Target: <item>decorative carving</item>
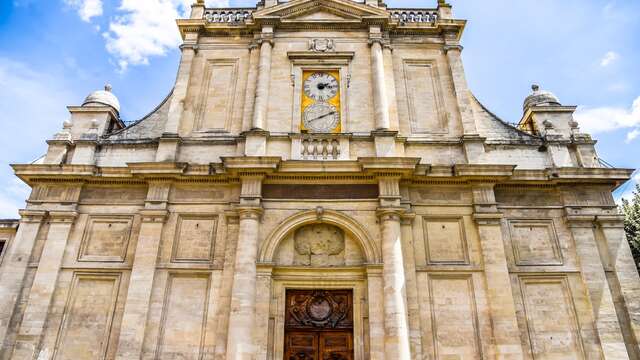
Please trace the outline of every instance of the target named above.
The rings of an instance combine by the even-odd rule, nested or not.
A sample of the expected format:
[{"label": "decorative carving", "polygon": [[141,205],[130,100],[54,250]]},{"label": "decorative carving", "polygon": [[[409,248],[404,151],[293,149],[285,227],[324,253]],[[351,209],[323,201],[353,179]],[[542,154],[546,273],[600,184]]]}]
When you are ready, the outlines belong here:
[{"label": "decorative carving", "polygon": [[309,50],[315,51],[318,52],[331,52],[335,51],[335,45],[333,40],[332,39],[328,39],[324,38],[326,39],[314,39],[309,41]]},{"label": "decorative carving", "polygon": [[296,231],[294,237],[294,246],[296,253],[296,262],[302,265],[320,266],[333,265],[339,265],[344,263],[345,240],[343,231],[337,227],[326,224],[313,224],[301,228]]},{"label": "decorative carving", "polygon": [[353,322],[351,314],[352,300],[350,291],[300,290],[292,290],[287,293],[287,302],[286,325],[287,329],[343,329],[353,327]]}]

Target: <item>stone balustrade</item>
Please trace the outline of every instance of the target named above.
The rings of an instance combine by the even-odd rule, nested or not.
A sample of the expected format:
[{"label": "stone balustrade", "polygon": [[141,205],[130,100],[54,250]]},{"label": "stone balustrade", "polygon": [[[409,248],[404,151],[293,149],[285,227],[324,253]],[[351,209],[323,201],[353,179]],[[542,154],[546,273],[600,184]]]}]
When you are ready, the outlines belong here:
[{"label": "stone balustrade", "polygon": [[301,134],[292,138],[292,159],[299,160],[319,160],[323,161],[340,160],[349,160],[349,137],[341,134]]},{"label": "stone balustrade", "polygon": [[[254,8],[211,8],[205,10],[203,17],[209,23],[228,23],[232,24],[243,23],[251,19]],[[389,9],[392,19],[396,20],[403,24],[406,23],[435,23],[438,17],[437,10],[431,9]]]},{"label": "stone balustrade", "polygon": [[392,19],[397,20],[401,23],[435,23],[438,17],[437,10],[419,9],[389,9]]},{"label": "stone balustrade", "polygon": [[243,23],[251,19],[252,13],[256,10],[252,8],[235,8],[231,9],[227,8],[217,8],[215,9],[206,9],[204,13],[204,19],[209,23],[229,23],[234,24],[239,23]]}]

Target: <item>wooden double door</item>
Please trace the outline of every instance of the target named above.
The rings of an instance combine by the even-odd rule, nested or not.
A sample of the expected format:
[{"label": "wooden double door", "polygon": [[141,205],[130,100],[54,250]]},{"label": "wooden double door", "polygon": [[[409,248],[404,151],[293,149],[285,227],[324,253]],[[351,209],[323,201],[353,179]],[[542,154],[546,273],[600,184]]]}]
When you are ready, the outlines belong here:
[{"label": "wooden double door", "polygon": [[351,290],[288,290],[286,298],[285,339],[285,355],[284,360],[353,360],[353,298]]}]

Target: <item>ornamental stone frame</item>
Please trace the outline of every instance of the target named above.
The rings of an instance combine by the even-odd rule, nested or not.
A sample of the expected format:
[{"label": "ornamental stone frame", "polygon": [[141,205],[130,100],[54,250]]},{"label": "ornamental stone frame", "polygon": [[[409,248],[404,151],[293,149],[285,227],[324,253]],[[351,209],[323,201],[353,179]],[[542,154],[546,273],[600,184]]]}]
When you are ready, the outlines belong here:
[{"label": "ornamental stone frame", "polygon": [[[372,354],[376,351],[370,346],[384,343],[383,318],[375,319],[379,312],[371,308],[377,306],[376,297],[368,294],[379,294],[379,299],[383,292],[381,254],[372,237],[361,224],[343,213],[318,207],[314,210],[301,211],[284,220],[271,232],[262,245],[258,257],[258,297],[256,307],[266,309],[256,321],[256,328],[268,328],[267,338],[256,337],[258,358],[282,359],[284,351],[284,332],[286,289],[321,289],[332,290],[345,289],[353,291],[354,345],[354,359],[366,359],[365,354]],[[332,267],[287,266],[276,266],[274,260],[281,242],[290,234],[300,228],[310,224],[328,224],[338,227],[355,240],[362,250],[366,265],[360,266]]]},{"label": "ornamental stone frame", "polygon": [[336,226],[340,228],[353,237],[360,246],[367,264],[380,264],[382,263],[380,250],[373,240],[371,236],[360,223],[348,216],[340,212],[320,208],[313,210],[302,211],[282,221],[279,226],[274,229],[265,240],[261,246],[258,257],[258,264],[272,264],[280,242],[291,232],[305,225],[311,224],[324,223]]}]

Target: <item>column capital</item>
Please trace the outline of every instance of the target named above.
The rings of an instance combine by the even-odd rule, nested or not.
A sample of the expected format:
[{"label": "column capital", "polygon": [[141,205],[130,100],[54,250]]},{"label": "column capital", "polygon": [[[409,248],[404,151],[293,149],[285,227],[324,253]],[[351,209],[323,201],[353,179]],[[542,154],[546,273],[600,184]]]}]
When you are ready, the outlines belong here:
[{"label": "column capital", "polygon": [[24,223],[37,223],[42,222],[42,221],[46,215],[46,211],[36,210],[32,210],[24,209],[19,211],[19,214],[21,217],[20,221]]},{"label": "column capital", "polygon": [[504,217],[502,213],[495,212],[493,213],[475,213],[473,214],[473,218],[477,225],[500,225],[502,218]]},{"label": "column capital", "polygon": [[144,209],[139,212],[143,222],[148,223],[163,223],[167,220],[169,212],[166,210],[160,210]]},{"label": "column capital", "polygon": [[263,211],[262,207],[252,206],[241,206],[236,208],[240,220],[249,219],[258,220],[262,217]]},{"label": "column capital", "polygon": [[451,51],[455,51],[462,52],[462,51],[464,48],[462,45],[458,44],[448,44],[443,46],[443,51],[444,49],[445,54],[447,54]]},{"label": "column capital", "polygon": [[195,53],[198,53],[200,46],[199,48],[199,44],[195,43],[184,43],[179,46],[179,49],[183,51],[186,49],[191,50]]},{"label": "column capital", "polygon": [[380,207],[376,210],[376,214],[382,222],[389,221],[395,221],[400,222],[402,216],[406,211],[406,209],[401,207]]},{"label": "column capital", "polygon": [[49,214],[49,221],[52,223],[71,223],[77,218],[78,214],[76,211],[50,211]]},{"label": "column capital", "polygon": [[595,219],[599,226],[606,228],[624,228],[624,215],[597,215]]},{"label": "column capital", "polygon": [[595,224],[594,223],[597,218],[593,215],[568,215],[570,214],[564,216],[567,223],[570,228],[593,228]]},{"label": "column capital", "polygon": [[411,225],[412,225],[416,217],[416,213],[407,211],[401,215],[401,225],[406,225],[404,226]]}]

